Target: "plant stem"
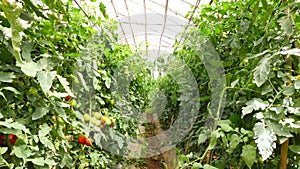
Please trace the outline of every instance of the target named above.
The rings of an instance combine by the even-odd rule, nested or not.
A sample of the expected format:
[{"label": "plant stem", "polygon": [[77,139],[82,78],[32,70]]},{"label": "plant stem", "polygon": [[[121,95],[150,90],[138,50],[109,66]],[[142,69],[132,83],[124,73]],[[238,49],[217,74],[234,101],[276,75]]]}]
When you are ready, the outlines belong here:
[{"label": "plant stem", "polygon": [[231,87],[227,87],[224,89],[236,89],[248,91],[259,93],[261,93],[261,92],[256,90],[245,88]]}]

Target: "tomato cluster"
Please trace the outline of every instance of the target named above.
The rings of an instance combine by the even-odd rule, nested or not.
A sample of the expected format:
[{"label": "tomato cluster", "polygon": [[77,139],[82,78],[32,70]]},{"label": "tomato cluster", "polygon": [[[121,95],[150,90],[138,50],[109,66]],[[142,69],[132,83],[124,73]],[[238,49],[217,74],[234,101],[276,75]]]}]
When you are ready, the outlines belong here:
[{"label": "tomato cluster", "polygon": [[87,122],[92,122],[90,123],[96,126],[102,128],[100,129],[104,129],[106,125],[112,127],[114,127],[115,123],[115,119],[114,118],[105,116],[98,112],[94,112],[94,114],[93,112],[91,117],[89,114],[84,114],[84,121]]},{"label": "tomato cluster", "polygon": [[15,134],[9,134],[8,136],[7,134],[7,138],[5,135],[0,135],[0,147],[4,147],[7,146],[8,141],[11,145],[15,145],[16,142],[18,138],[17,137]]},{"label": "tomato cluster", "polygon": [[91,146],[92,144],[92,139],[85,137],[87,136],[81,135],[78,137],[78,143],[80,144],[84,144],[88,146]]}]

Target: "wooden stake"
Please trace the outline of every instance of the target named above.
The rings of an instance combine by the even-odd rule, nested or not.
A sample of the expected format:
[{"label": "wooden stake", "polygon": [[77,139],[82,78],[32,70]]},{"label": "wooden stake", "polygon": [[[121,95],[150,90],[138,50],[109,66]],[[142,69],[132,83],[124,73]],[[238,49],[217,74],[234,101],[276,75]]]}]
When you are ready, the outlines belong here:
[{"label": "wooden stake", "polygon": [[280,162],[280,169],[287,169],[287,158],[288,152],[289,138],[288,140],[284,142],[281,146]]},{"label": "wooden stake", "polygon": [[[280,169],[286,169],[287,167],[287,159],[288,153],[289,139],[286,140],[288,141],[286,141],[281,145],[280,164]],[[290,70],[286,71],[291,75],[292,75],[292,56],[288,54],[287,56],[286,54],[285,60],[286,64],[290,67]],[[289,86],[291,83],[291,79],[289,79],[289,82],[285,85]]]}]

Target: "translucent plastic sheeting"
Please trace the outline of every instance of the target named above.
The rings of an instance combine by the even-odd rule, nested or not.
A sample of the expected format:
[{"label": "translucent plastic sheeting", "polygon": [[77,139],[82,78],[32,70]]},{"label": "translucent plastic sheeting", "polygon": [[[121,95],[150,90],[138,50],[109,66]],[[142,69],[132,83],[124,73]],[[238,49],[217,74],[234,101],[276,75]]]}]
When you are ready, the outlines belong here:
[{"label": "translucent plastic sheeting", "polygon": [[102,2],[106,7],[107,14],[118,21],[119,25],[117,32],[119,35],[121,42],[129,44],[134,49],[138,47],[146,50],[147,58],[153,61],[159,56],[173,52],[173,45],[176,38],[180,39],[178,34],[184,31],[190,23],[188,18],[185,17],[187,13],[202,4],[209,3],[210,0],[139,0],[103,0]]}]

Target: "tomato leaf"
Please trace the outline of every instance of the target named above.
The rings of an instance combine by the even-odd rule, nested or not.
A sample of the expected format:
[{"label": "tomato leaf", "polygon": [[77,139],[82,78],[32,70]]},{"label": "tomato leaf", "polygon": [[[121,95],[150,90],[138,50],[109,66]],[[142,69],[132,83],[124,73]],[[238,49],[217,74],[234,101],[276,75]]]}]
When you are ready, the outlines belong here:
[{"label": "tomato leaf", "polygon": [[41,143],[53,151],[55,151],[55,148],[53,144],[49,139],[45,137],[41,137],[40,140]]},{"label": "tomato leaf", "polygon": [[253,79],[255,84],[259,87],[266,81],[270,72],[270,58],[266,57],[262,58],[260,62],[259,61],[259,65],[254,69],[254,79]]},{"label": "tomato leaf", "polygon": [[26,160],[29,161],[30,161],[34,164],[40,166],[44,166],[45,165],[45,161],[44,158],[40,157],[39,158],[29,159]]},{"label": "tomato leaf", "polygon": [[287,128],[278,123],[273,122],[271,121],[267,121],[266,123],[268,127],[272,129],[277,136],[282,136],[287,138],[289,137],[293,137],[293,135],[289,132]]},{"label": "tomato leaf", "polygon": [[109,17],[106,12],[106,8],[105,10],[106,6],[101,2],[100,1],[99,7],[102,14],[105,18],[108,18]]},{"label": "tomato leaf", "polygon": [[222,120],[222,122],[221,120],[219,124],[218,124],[221,128],[223,130],[226,132],[234,131],[233,130],[233,129],[230,125],[230,121],[228,121]]},{"label": "tomato leaf", "polygon": [[56,162],[55,161],[48,158],[46,159],[45,160],[45,164],[49,164],[47,165],[52,166],[56,165]]},{"label": "tomato leaf", "polygon": [[287,96],[289,96],[293,95],[295,91],[294,88],[295,87],[289,86],[282,86],[283,90],[283,94]]},{"label": "tomato leaf", "polygon": [[205,164],[203,168],[204,169],[219,169],[215,167],[207,164]]},{"label": "tomato leaf", "polygon": [[295,89],[300,89],[300,80],[296,80],[294,86]]},{"label": "tomato leaf", "polygon": [[4,82],[11,83],[12,82],[15,77],[16,79],[16,77],[13,72],[4,72],[0,71],[0,82]]},{"label": "tomato leaf", "polygon": [[283,51],[278,52],[283,55],[292,54],[290,55],[300,56],[300,49],[296,48],[291,49]]},{"label": "tomato leaf", "polygon": [[49,112],[51,110],[47,107],[38,107],[38,109],[37,107],[35,111],[32,115],[32,120],[36,120],[41,118]]},{"label": "tomato leaf", "polygon": [[59,75],[56,75],[56,76],[64,88],[66,92],[70,94],[71,95],[73,95],[70,89],[69,84],[70,83],[66,80],[67,79]]},{"label": "tomato leaf", "polygon": [[210,150],[214,149],[214,148],[217,144],[217,136],[215,132],[214,132],[211,137],[210,140],[210,141],[209,145],[207,149]]},{"label": "tomato leaf", "polygon": [[27,62],[17,63],[17,66],[21,67],[22,72],[24,72],[27,76],[34,77],[35,77],[38,71],[39,71],[38,67],[36,63],[32,61]]},{"label": "tomato leaf", "polygon": [[297,154],[300,154],[300,146],[298,145],[290,145],[289,148],[291,151]]},{"label": "tomato leaf", "polygon": [[283,19],[279,20],[279,24],[280,24],[282,29],[287,35],[291,35],[293,32],[293,22],[290,17],[284,17],[286,18],[281,18]]},{"label": "tomato leaf", "polygon": [[256,159],[256,150],[254,146],[252,145],[244,145],[243,147],[241,156],[242,158],[245,162],[249,169],[250,168],[251,168]]},{"label": "tomato leaf", "polygon": [[1,7],[5,15],[11,26],[12,36],[12,45],[14,50],[14,54],[16,59],[19,63],[23,63],[20,52],[21,51],[20,46],[21,48],[21,41],[22,39],[20,33],[21,32],[23,31],[23,28],[20,22],[20,18],[19,17],[22,12],[22,9],[17,6],[12,6],[8,3],[2,3],[4,4],[0,4],[0,9]]},{"label": "tomato leaf", "polygon": [[193,163],[192,168],[193,169],[199,169],[203,167],[201,163],[195,163],[197,162]]},{"label": "tomato leaf", "polygon": [[242,107],[242,117],[244,117],[244,116],[253,112],[253,110],[257,110],[256,111],[260,109],[263,110],[265,110],[268,106],[269,105],[267,101],[263,101],[262,99],[258,98],[253,98],[253,99],[247,102],[246,105],[248,106]]},{"label": "tomato leaf", "polygon": [[62,117],[62,118],[66,123],[70,123],[68,119],[67,120],[67,116],[65,110],[61,107],[63,107],[62,103],[58,102],[56,102],[56,104],[54,106],[55,111],[58,112],[60,117]]},{"label": "tomato leaf", "polygon": [[11,91],[15,94],[17,95],[22,94],[20,92],[15,89],[16,88],[11,87],[7,86],[9,87],[4,87],[0,89],[2,90],[6,90]]},{"label": "tomato leaf", "polygon": [[4,126],[10,129],[13,128],[11,129],[21,130],[28,134],[31,132],[22,124],[18,122],[13,122],[13,120],[11,119],[7,119],[4,121],[0,121],[0,126]]},{"label": "tomato leaf", "polygon": [[8,147],[0,147],[0,153],[1,155],[5,153],[8,149]]},{"label": "tomato leaf", "polygon": [[14,148],[11,154],[15,154],[16,156],[16,157],[20,158],[25,159],[30,156],[34,154],[28,149],[26,145],[21,145],[19,146],[14,146]]},{"label": "tomato leaf", "polygon": [[38,131],[39,138],[44,137],[49,134],[52,129],[45,123],[44,124],[40,126],[40,128],[39,133]]},{"label": "tomato leaf", "polygon": [[230,142],[229,147],[227,150],[227,151],[229,154],[233,153],[233,152],[239,143],[242,141],[240,137],[236,134],[232,134],[230,138]]},{"label": "tomato leaf", "polygon": [[254,55],[250,57],[246,57],[249,59],[251,59],[259,57],[269,52],[270,52],[270,50],[266,50],[262,52]]},{"label": "tomato leaf", "polygon": [[40,71],[42,72],[38,72],[37,77],[39,83],[42,89],[45,94],[49,93],[49,91],[52,85],[52,82],[56,75],[56,71],[50,71],[52,72],[44,71]]},{"label": "tomato leaf", "polygon": [[276,139],[277,139],[275,134],[272,129],[268,128],[266,128],[264,123],[260,122],[258,122],[257,124],[256,122],[254,129],[253,129],[255,134],[254,139],[255,137],[255,143],[256,141],[259,152],[262,156],[263,161],[267,159],[272,153],[273,151],[276,147],[276,142],[275,144]]}]

